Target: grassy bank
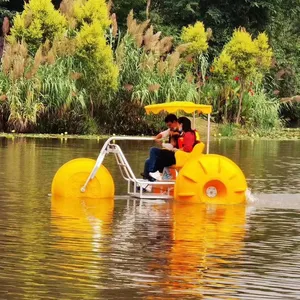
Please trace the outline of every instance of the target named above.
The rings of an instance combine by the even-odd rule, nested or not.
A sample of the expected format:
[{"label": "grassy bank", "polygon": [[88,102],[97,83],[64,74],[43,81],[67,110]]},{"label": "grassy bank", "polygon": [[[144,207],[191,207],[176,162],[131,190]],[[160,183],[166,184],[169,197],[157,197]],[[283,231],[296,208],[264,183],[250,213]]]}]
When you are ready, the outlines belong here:
[{"label": "grassy bank", "polygon": [[73,135],[65,133],[63,134],[29,134],[9,133],[0,133],[0,137],[11,138],[9,139],[18,138],[35,138],[54,139],[90,139],[97,140],[104,139],[108,138],[108,136],[102,135]]},{"label": "grassy bank", "polygon": [[[237,127],[234,125],[218,125],[214,123],[211,123],[211,139],[234,139],[239,140],[244,139],[254,140],[252,139],[261,140],[300,140],[300,128],[288,128],[268,130],[261,130]],[[0,133],[0,137],[3,137],[11,139],[16,138],[33,138],[56,139],[83,139],[96,140],[107,139],[110,135],[74,135],[66,133],[56,134],[38,134],[30,133],[26,134],[12,133]],[[205,140],[207,135],[207,121],[202,119],[196,119],[196,128],[199,132],[201,137]]]},{"label": "grassy bank", "polygon": [[300,128],[277,128],[265,130],[253,128],[241,127],[237,127],[233,124],[229,124],[225,125],[221,125],[216,127],[213,136],[218,138],[229,139],[261,139],[266,140],[270,139],[283,140],[300,140]]}]

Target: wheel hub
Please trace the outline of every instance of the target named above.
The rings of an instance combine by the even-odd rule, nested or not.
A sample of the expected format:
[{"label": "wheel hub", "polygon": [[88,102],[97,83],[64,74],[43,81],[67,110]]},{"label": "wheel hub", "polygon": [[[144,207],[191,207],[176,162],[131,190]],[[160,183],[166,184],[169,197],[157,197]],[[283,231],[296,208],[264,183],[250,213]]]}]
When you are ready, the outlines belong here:
[{"label": "wheel hub", "polygon": [[218,194],[218,192],[216,188],[217,187],[211,186],[207,188],[206,191],[206,195],[210,198],[215,198]]}]

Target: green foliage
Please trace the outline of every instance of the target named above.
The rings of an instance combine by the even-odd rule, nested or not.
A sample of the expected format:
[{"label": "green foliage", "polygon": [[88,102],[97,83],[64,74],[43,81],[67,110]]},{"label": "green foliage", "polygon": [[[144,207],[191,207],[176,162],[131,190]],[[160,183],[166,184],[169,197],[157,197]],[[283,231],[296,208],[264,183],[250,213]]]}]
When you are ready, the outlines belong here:
[{"label": "green foliage", "polygon": [[235,67],[234,62],[231,57],[226,51],[222,51],[219,57],[214,60],[214,63],[212,69],[213,73],[218,77],[218,79],[225,82],[230,80],[233,76],[235,73]]},{"label": "green foliage", "polygon": [[280,115],[282,116],[289,127],[299,127],[300,125],[300,105],[299,101],[298,103],[293,102],[295,103],[286,103],[281,105]]},{"label": "green foliage", "polygon": [[218,130],[220,136],[226,137],[230,137],[235,136],[240,128],[240,127],[235,124],[230,123],[226,123],[228,124],[221,125]]},{"label": "green foliage", "polygon": [[265,130],[271,129],[280,128],[282,123],[279,117],[280,105],[278,99],[268,99],[266,94],[265,94],[264,90],[258,90],[253,96],[249,92],[244,100],[244,105],[243,109],[242,116],[246,121],[246,125],[252,128],[259,128]]},{"label": "green foliage", "polygon": [[231,40],[226,44],[224,48],[224,52],[226,52],[230,58],[233,64],[233,72],[237,75],[248,79],[256,73],[256,59],[257,49],[251,38],[250,34],[243,29],[235,30],[235,31]]},{"label": "green foliage", "polygon": [[[50,1],[30,0],[22,14],[17,16],[9,42],[26,40],[30,51],[21,46],[10,51],[7,46],[0,78],[0,126],[21,131],[37,130],[44,132],[56,132],[67,131],[71,133],[104,132],[133,134],[155,132],[161,116],[154,120],[145,116],[143,105],[175,100],[185,100],[214,105],[213,120],[226,123],[239,122],[249,130],[255,128],[264,131],[280,126],[279,111],[289,121],[296,123],[298,116],[297,105],[279,107],[278,101],[273,98],[274,93],[280,97],[297,95],[300,89],[299,62],[299,36],[297,30],[300,24],[298,18],[300,10],[298,0],[291,0],[291,2],[258,0],[253,1],[243,0],[239,1],[227,0],[221,2],[181,0],[123,0],[114,0],[112,8],[118,15],[110,17],[108,7],[104,0],[63,0],[60,12],[54,9]],[[230,124],[224,127],[222,135],[233,135],[243,127]],[[116,18],[121,29],[127,24],[126,34],[117,31]],[[130,14],[126,21],[127,14],[133,8],[135,9],[137,20]],[[157,31],[149,26],[149,20],[140,23],[149,16]],[[267,88],[267,92],[263,91],[262,84]],[[270,71],[271,61],[274,69]]]},{"label": "green foliage", "polygon": [[187,51],[192,54],[199,55],[207,51],[208,47],[207,34],[205,31],[204,25],[203,23],[198,21],[193,26],[191,25],[187,26],[189,27],[184,27],[182,31],[181,38],[184,43],[188,43]]},{"label": "green foliage", "polygon": [[[92,116],[95,108],[103,102],[107,101],[109,93],[117,88],[118,80],[118,70],[117,66],[114,62],[113,53],[110,47],[107,43],[105,31],[111,23],[109,16],[107,4],[104,0],[75,0],[70,3],[67,1],[63,1],[62,9],[68,17],[70,30],[70,41],[75,40],[75,51],[74,55],[77,61],[78,71],[84,75],[78,81],[79,86],[87,91],[88,98],[87,101],[89,110]],[[75,27],[71,26],[75,23]]]},{"label": "green foliage", "polygon": [[40,81],[40,99],[44,107],[44,111],[48,112],[52,111],[58,111],[63,112],[72,109],[76,111],[80,111],[85,108],[86,105],[84,100],[85,98],[85,89],[79,91],[76,86],[76,82],[75,63],[73,57],[67,57],[56,60],[54,64],[49,64],[41,65],[38,70],[36,76]]},{"label": "green foliage", "polygon": [[100,117],[97,118],[97,123],[100,124],[100,132],[107,134],[117,134],[115,133],[130,135],[142,134],[151,135],[155,134],[165,126],[163,122],[164,116],[159,115],[157,116],[147,116],[143,107],[137,103],[133,102],[124,101],[120,101],[120,99],[115,99],[103,107],[103,111]]},{"label": "green foliage", "polygon": [[146,4],[147,0],[114,0],[113,3],[112,10],[117,14],[118,20],[119,25],[123,28],[126,28],[127,21],[127,17],[131,10],[134,9],[137,19],[141,21],[145,20]]},{"label": "green foliage", "polygon": [[12,19],[14,16],[15,12],[12,11],[6,8],[5,5],[9,3],[9,0],[1,0],[0,3],[0,25],[2,28],[3,22],[4,17],[9,17],[7,18]]},{"label": "green foliage", "polygon": [[17,14],[14,19],[14,25],[11,30],[11,35],[8,40],[11,42],[24,40],[28,45],[30,50],[34,52],[38,49],[40,45],[46,41],[46,40],[53,41],[55,37],[62,35],[66,30],[66,21],[64,17],[56,10],[50,0],[30,0],[30,2],[24,4],[24,10],[21,14]]},{"label": "green foliage", "polygon": [[[6,122],[6,130],[27,131],[37,130],[46,132],[64,129],[69,132],[77,133],[98,131],[92,116],[100,113],[99,108],[101,104],[108,101],[110,92],[117,88],[118,80],[118,69],[114,61],[112,49],[107,45],[105,31],[110,23],[107,4],[102,0],[65,0],[61,8],[66,8],[66,3],[70,4],[67,11],[63,9],[66,18],[56,11],[50,1],[31,0],[25,7],[23,13],[15,17],[15,24],[3,57],[2,78],[6,78],[2,85],[2,97],[5,101],[1,107],[2,122]],[[16,44],[16,40],[22,40],[28,43]],[[60,34],[68,30],[64,37]],[[69,22],[68,27],[65,20]],[[28,53],[27,44],[30,50]]]},{"label": "green foliage", "polygon": [[143,74],[145,77],[141,81],[134,89],[132,94],[132,98],[140,103],[145,105],[149,104],[160,103],[179,100],[197,102],[199,97],[197,90],[195,85],[186,81],[184,77],[179,74],[177,75],[163,74],[151,77],[150,78],[150,74]]},{"label": "green foliage", "polygon": [[38,81],[34,80],[35,79],[30,80],[23,78],[16,81],[11,85],[6,94],[9,100],[9,107],[10,113],[8,121],[10,128],[16,130],[16,132],[24,132],[31,131],[36,123],[37,117],[39,113],[43,110],[43,106],[38,97],[39,92],[38,85]]},{"label": "green foliage", "polygon": [[260,33],[256,39],[254,41],[256,49],[256,64],[258,68],[258,70],[262,72],[269,71],[271,64],[273,53],[272,49],[270,48],[268,36],[264,33]]},{"label": "green foliage", "polygon": [[101,24],[98,20],[94,20],[94,22],[90,24],[84,23],[76,37],[77,51],[77,56],[83,64],[85,71],[84,85],[86,85],[89,91],[94,94],[99,94],[99,91],[102,95],[111,89],[116,89],[117,85],[118,71],[117,67],[113,61],[113,54],[111,48],[107,45],[103,30],[101,28]]},{"label": "green foliage", "polygon": [[121,88],[125,88],[124,84],[125,85],[135,86],[139,82],[141,57],[143,53],[143,49],[137,46],[133,37],[128,34],[126,34],[123,38],[121,42],[116,51],[116,60],[118,67],[120,71],[119,77],[119,81],[121,85]]},{"label": "green foliage", "polygon": [[258,72],[262,72],[268,70],[271,65],[272,51],[268,43],[268,39],[265,33],[260,34],[254,41],[245,29],[239,29],[234,31],[232,38],[225,46],[219,57],[214,62],[214,73],[227,77],[231,74],[232,77],[239,76],[244,83],[248,80],[252,79]]},{"label": "green foliage", "polygon": [[108,26],[109,26],[111,22],[109,17],[108,8],[106,2],[103,0],[75,0],[73,5],[74,17],[75,18],[78,25],[78,27],[80,27],[84,24],[91,24],[96,21],[97,21],[99,26],[104,30],[106,30]]},{"label": "green foliage", "polygon": [[[200,20],[208,27],[213,29],[214,34],[210,43],[211,51],[214,55],[218,54],[224,45],[229,40],[233,30],[239,26],[246,27],[250,32],[255,33],[265,31],[273,15],[278,9],[278,3],[283,1],[274,1],[272,2],[264,0],[251,1],[245,0],[238,1],[232,0],[217,1],[205,0],[198,1],[188,0],[152,0],[150,7],[150,16],[152,24],[159,30],[164,29],[163,33],[168,31],[179,35],[182,27],[196,22]],[[126,25],[126,17],[130,10],[134,9],[138,20],[145,20],[146,0],[114,0],[114,11],[117,15],[121,25]]]},{"label": "green foliage", "polygon": [[240,83],[240,91],[238,107],[236,118],[236,123],[239,124],[242,109],[242,105],[244,93],[249,84],[250,81],[255,79],[259,82],[259,77],[262,77],[264,73],[270,68],[273,53],[268,44],[268,39],[265,33],[260,34],[254,41],[251,36],[243,27],[234,31],[232,38],[225,46],[219,57],[214,60],[213,67],[214,74],[225,82],[236,76],[237,79]]},{"label": "green foliage", "polygon": [[[273,67],[270,73],[268,82],[265,85],[270,95],[276,95],[281,98],[296,96],[300,94],[300,63],[299,59],[300,53],[300,39],[298,31],[300,24],[299,20],[300,8],[298,0],[291,0],[289,1],[282,1],[278,6],[268,27],[268,31],[274,52],[274,56]],[[299,126],[300,109],[300,105],[296,103],[289,105],[282,105],[280,114],[284,120],[286,120],[288,126]]]}]

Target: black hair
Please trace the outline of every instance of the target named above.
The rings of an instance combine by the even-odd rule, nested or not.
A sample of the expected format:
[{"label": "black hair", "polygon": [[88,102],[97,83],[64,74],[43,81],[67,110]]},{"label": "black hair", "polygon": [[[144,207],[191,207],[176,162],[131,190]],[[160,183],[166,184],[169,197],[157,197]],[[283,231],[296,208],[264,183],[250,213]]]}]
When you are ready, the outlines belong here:
[{"label": "black hair", "polygon": [[181,117],[178,119],[178,123],[182,124],[182,130],[185,132],[191,132],[193,131],[191,127],[191,121],[186,117]]},{"label": "black hair", "polygon": [[165,123],[170,123],[168,122],[174,123],[172,122],[177,122],[177,118],[176,115],[172,114],[168,114],[165,118]]},{"label": "black hair", "polygon": [[173,139],[176,144],[175,148],[179,148],[178,145],[178,140],[180,136],[178,134],[170,136],[170,141]]}]

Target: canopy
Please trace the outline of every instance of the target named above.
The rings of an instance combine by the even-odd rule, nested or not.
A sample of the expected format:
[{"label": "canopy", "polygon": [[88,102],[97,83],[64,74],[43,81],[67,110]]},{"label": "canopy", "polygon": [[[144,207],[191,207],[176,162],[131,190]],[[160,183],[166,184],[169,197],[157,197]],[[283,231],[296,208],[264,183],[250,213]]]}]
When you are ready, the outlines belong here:
[{"label": "canopy", "polygon": [[146,113],[148,114],[152,112],[152,113],[157,114],[161,112],[161,111],[165,111],[169,113],[174,113],[178,111],[183,111],[187,113],[192,113],[196,112],[206,114],[210,114],[212,111],[212,107],[213,106],[209,105],[196,104],[192,102],[178,101],[173,101],[175,102],[170,102],[158,104],[149,105],[145,106]]}]

